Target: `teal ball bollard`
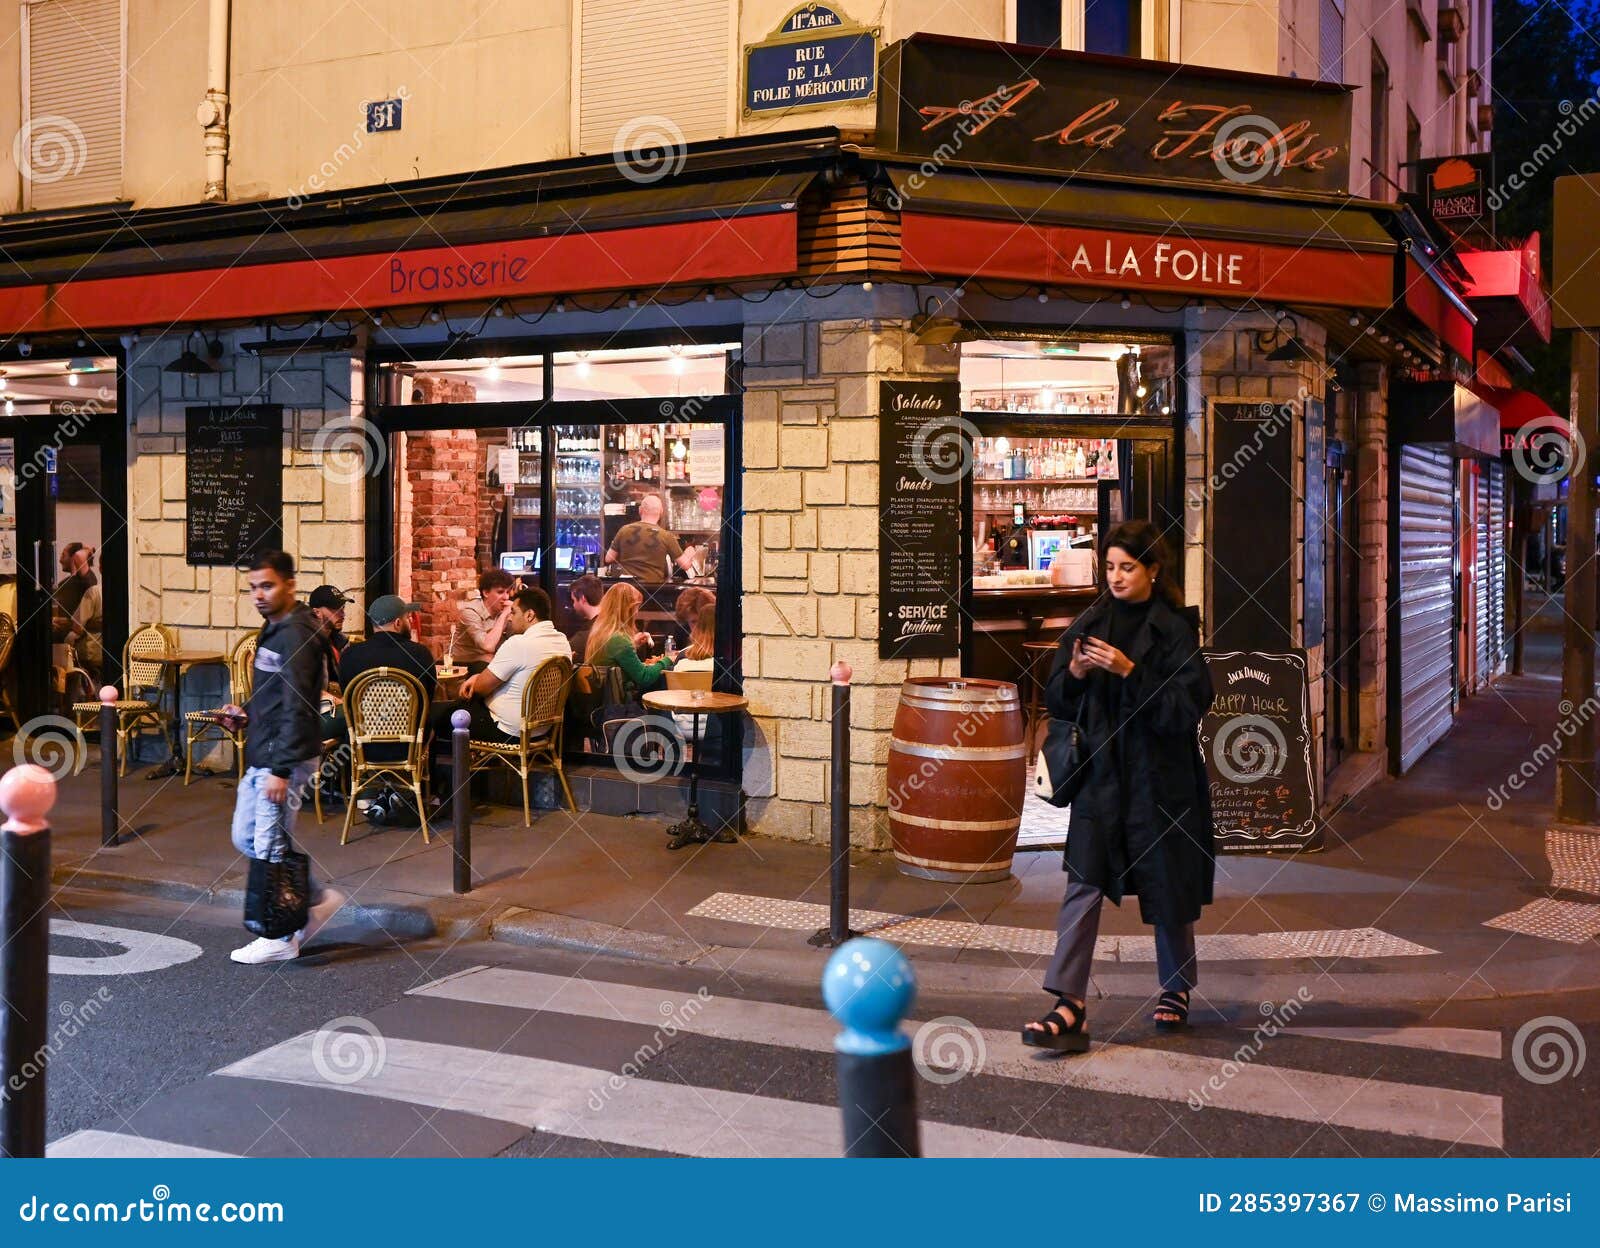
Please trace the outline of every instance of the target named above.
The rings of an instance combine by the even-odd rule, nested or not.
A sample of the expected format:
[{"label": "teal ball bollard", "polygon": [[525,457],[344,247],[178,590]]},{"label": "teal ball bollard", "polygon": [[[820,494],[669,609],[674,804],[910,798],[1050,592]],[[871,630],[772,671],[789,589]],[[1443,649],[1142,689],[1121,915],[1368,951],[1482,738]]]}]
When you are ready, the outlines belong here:
[{"label": "teal ball bollard", "polygon": [[844,1131],[844,1149],[846,1157],[912,1157],[921,1155],[915,1103],[915,1072],[909,1039],[899,1029],[915,1002],[916,980],[911,963],[897,946],[876,938],[854,938],[831,954],[821,979],[825,1004],[843,1028],[835,1040],[838,1091]]}]

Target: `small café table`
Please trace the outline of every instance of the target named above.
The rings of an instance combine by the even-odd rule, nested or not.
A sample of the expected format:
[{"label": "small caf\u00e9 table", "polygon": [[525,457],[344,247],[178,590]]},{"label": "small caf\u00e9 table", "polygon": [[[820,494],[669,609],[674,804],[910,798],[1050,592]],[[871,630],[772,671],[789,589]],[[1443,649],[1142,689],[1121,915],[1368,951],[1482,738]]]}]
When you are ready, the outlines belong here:
[{"label": "small caf\u00e9 table", "polygon": [[436,678],[435,701],[454,701],[459,699],[460,686],[469,674],[465,666],[446,667],[442,664],[435,667]]},{"label": "small caf\u00e9 table", "polygon": [[[156,663],[174,670],[174,709],[170,734],[172,750],[170,759],[146,773],[146,779],[159,779],[175,775],[183,770],[183,701],[182,688],[185,675],[194,667],[225,664],[227,660],[223,653],[210,651],[178,650],[162,655],[138,655],[136,661]],[[212,771],[200,770],[202,775],[219,774]]]},{"label": "small caf\u00e9 table", "polygon": [[[739,695],[705,690],[657,690],[642,694],[642,702],[647,709],[667,713],[689,713],[693,718],[695,741],[700,740],[700,715],[729,714],[745,710],[749,700]],[[690,773],[688,801],[684,819],[670,828],[668,849],[677,850],[691,843],[735,843],[738,837],[726,827],[715,833],[698,817],[698,765]]]}]

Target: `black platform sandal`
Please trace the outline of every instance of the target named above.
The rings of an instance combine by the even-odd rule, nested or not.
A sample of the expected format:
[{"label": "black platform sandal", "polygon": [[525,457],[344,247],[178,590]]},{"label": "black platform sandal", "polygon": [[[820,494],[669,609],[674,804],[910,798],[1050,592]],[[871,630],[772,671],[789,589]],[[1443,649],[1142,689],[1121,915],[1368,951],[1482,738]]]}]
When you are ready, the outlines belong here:
[{"label": "black platform sandal", "polygon": [[[1189,992],[1185,991],[1164,991],[1161,995],[1152,1019],[1158,1032],[1176,1032],[1184,1029],[1188,1026],[1189,1003]],[[1163,1014],[1175,1014],[1179,1016],[1175,1019],[1159,1017]]]},{"label": "black platform sandal", "polygon": [[[1086,1008],[1065,997],[1058,997],[1056,1006],[1039,1021],[1039,1029],[1024,1027],[1021,1032],[1023,1043],[1028,1046],[1042,1048],[1062,1053],[1082,1053],[1089,1049],[1090,1037],[1085,1028]],[[1065,1020],[1059,1011],[1066,1012]]]}]

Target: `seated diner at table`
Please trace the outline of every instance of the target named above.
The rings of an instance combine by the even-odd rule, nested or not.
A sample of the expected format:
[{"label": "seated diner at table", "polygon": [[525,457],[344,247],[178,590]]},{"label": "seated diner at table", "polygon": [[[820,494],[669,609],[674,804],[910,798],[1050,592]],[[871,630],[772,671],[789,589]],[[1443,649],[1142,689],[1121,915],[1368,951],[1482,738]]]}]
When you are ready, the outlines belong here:
[{"label": "seated diner at table", "polygon": [[664,656],[648,662],[641,661],[637,646],[651,644],[651,638],[638,627],[638,615],[642,599],[641,592],[630,583],[612,585],[603,598],[599,612],[590,628],[585,661],[591,664],[618,667],[622,673],[625,695],[634,698],[638,693],[663,686],[664,672],[673,666],[672,660]]},{"label": "seated diner at table", "polygon": [[[523,696],[528,679],[541,664],[552,657],[573,658],[569,641],[553,624],[551,599],[541,588],[528,588],[517,591],[510,600],[513,635],[504,640],[485,669],[463,682],[461,691],[471,717],[471,734],[475,740],[514,741],[520,739]],[[449,704],[450,712],[463,703]]]}]

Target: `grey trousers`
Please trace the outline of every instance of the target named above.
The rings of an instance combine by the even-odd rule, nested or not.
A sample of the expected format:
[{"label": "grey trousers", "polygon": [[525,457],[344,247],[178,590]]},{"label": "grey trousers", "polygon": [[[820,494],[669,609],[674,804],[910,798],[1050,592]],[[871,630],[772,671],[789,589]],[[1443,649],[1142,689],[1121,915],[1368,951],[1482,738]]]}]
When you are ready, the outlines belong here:
[{"label": "grey trousers", "polygon": [[[1085,1000],[1104,895],[1100,889],[1076,881],[1069,883],[1058,916],[1056,949],[1044,978],[1044,988],[1051,993]],[[1186,924],[1178,928],[1156,925],[1154,929],[1158,976],[1162,990],[1185,991],[1195,986],[1197,974],[1193,924]]]}]

